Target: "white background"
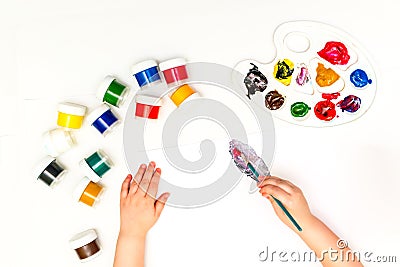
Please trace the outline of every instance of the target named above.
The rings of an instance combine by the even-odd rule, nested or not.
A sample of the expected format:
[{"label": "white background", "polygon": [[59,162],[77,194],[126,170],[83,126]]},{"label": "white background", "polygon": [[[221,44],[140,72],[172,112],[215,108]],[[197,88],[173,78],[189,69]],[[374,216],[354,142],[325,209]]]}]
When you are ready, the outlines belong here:
[{"label": "white background", "polygon": [[[205,0],[196,2],[179,0],[161,1],[7,1],[2,0],[0,9],[1,111],[0,138],[0,201],[1,205],[0,240],[0,266],[76,266],[80,264],[67,244],[70,237],[77,232],[94,227],[99,231],[104,254],[85,266],[111,266],[119,223],[119,188],[127,171],[123,161],[121,141],[122,129],[104,141],[87,127],[76,136],[80,145],[60,158],[72,171],[59,187],[52,191],[32,177],[31,167],[43,154],[40,147],[40,134],[55,126],[57,101],[72,100],[93,107],[96,103],[94,91],[99,81],[107,74],[116,74],[125,81],[131,81],[129,69],[132,63],[149,58],[161,60],[182,55],[192,61],[207,61],[233,66],[240,60],[251,58],[267,62],[275,56],[272,41],[273,29],[284,21],[302,19],[322,21],[344,29],[360,41],[373,57],[379,81],[376,99],[370,110],[360,119],[349,124],[332,128],[303,128],[276,120],[276,150],[272,174],[289,179],[302,188],[314,213],[324,221],[340,236],[347,240],[353,249],[373,252],[377,255],[399,255],[400,221],[398,216],[400,167],[399,110],[397,105],[400,94],[398,79],[399,65],[398,32],[400,3],[394,0],[368,1],[255,1],[219,1]],[[244,181],[227,196],[213,205],[197,209],[179,209],[167,207],[158,223],[149,233],[146,254],[146,266],[286,266],[290,263],[258,262],[258,253],[268,245],[273,250],[308,250],[301,240],[278,220],[266,200],[257,195],[247,195],[248,181]],[[106,198],[97,209],[92,210],[71,201],[71,190],[82,175],[76,162],[98,147],[104,148],[115,161],[116,167],[103,183],[108,187]],[[308,263],[301,263],[294,266],[315,266]]]}]

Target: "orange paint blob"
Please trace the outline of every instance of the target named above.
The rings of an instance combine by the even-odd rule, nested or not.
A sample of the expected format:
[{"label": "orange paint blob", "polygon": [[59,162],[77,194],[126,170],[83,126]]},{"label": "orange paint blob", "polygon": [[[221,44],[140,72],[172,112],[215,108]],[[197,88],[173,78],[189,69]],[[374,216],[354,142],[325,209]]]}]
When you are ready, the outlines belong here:
[{"label": "orange paint blob", "polygon": [[317,75],[316,80],[317,84],[321,87],[324,87],[329,86],[336,82],[340,77],[333,69],[329,68],[325,68],[324,64],[318,63],[318,67],[316,69]]}]

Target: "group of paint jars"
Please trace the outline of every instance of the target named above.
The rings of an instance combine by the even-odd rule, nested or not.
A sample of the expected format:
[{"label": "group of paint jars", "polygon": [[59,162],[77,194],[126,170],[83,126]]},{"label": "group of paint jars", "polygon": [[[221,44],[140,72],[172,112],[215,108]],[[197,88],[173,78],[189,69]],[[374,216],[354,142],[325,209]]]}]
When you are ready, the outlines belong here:
[{"label": "group of paint jars", "polygon": [[[34,173],[36,179],[40,180],[52,188],[60,182],[65,175],[67,171],[63,165],[58,161],[57,157],[72,148],[76,143],[74,135],[74,131],[79,130],[83,125],[84,121],[88,122],[96,131],[105,136],[113,130],[121,122],[112,109],[114,107],[118,108],[124,103],[130,89],[112,76],[106,76],[99,88],[96,95],[103,103],[98,106],[85,118],[87,108],[80,104],[68,102],[59,103],[58,107],[57,128],[50,130],[43,135],[43,142],[44,148],[47,154],[36,166]],[[73,192],[73,196],[74,200],[90,207],[95,207],[100,200],[104,192],[104,186],[98,182],[112,168],[112,163],[109,157],[101,150],[97,150],[89,156],[82,159],[79,164],[84,171],[85,175],[76,186]],[[90,229],[73,237],[70,241],[71,248],[75,251],[81,261],[84,262],[93,258],[98,255],[101,250],[97,237],[97,233],[94,229]]]},{"label": "group of paint jars", "polygon": [[[147,60],[136,64],[131,68],[131,72],[142,90],[137,94],[135,99],[136,105],[135,116],[150,119],[158,119],[159,114],[162,103],[163,93],[158,92],[158,95],[150,91],[153,86],[159,83],[165,82],[169,89],[173,89],[169,96],[170,100],[178,107],[185,101],[198,96],[198,93],[190,86],[186,83],[189,77],[186,65],[186,60],[182,58],[175,58],[162,62],[159,64],[154,60]],[[159,75],[161,71],[163,75]]]},{"label": "group of paint jars", "polygon": [[[74,132],[82,127],[85,122],[93,127],[97,132],[105,137],[120,124],[120,120],[113,110],[122,106],[129,94],[129,88],[112,76],[106,76],[97,91],[96,97],[102,102],[86,117],[87,107],[76,103],[67,102],[59,103],[58,108],[57,128],[50,130],[43,135],[44,148],[47,154],[36,166],[35,175],[36,179],[40,180],[52,188],[59,183],[66,173],[64,166],[58,161],[57,157],[72,148],[76,143]],[[168,97],[178,107],[184,102],[191,98],[198,96],[197,92],[186,83],[188,79],[188,72],[186,68],[186,59],[177,58],[158,63],[154,60],[147,60],[134,65],[132,69],[132,74],[141,89],[135,98],[136,107],[135,114],[136,118],[153,119],[158,118],[162,100],[164,94],[156,95],[150,91],[152,86],[158,83],[165,83],[170,91]],[[104,192],[104,187],[99,181],[112,168],[112,161],[102,150],[98,150],[79,162],[80,167],[84,170],[85,175],[76,186],[73,195],[74,200],[93,208],[100,200]],[[70,245],[82,262],[88,261],[98,255],[101,251],[97,234],[94,229],[89,229],[74,236],[70,241]]]},{"label": "group of paint jars", "polygon": [[[72,148],[76,143],[74,135],[74,131],[78,130],[83,126],[84,120],[104,136],[111,132],[120,122],[120,121],[113,111],[112,106],[119,108],[126,98],[129,89],[115,78],[111,76],[106,76],[100,86],[96,95],[103,103],[98,106],[85,118],[87,107],[76,103],[64,102],[58,104],[57,128],[50,130],[43,135],[43,145],[47,155],[36,165],[35,176],[37,179],[42,181],[50,187],[57,185],[65,174],[66,170],[57,160],[58,156]],[[110,170],[112,163],[108,156],[100,150],[98,150],[87,157],[81,160],[79,164],[85,172],[85,176],[77,186],[74,195],[78,201],[90,206],[94,206],[103,190],[102,186],[97,184],[104,174]]]}]

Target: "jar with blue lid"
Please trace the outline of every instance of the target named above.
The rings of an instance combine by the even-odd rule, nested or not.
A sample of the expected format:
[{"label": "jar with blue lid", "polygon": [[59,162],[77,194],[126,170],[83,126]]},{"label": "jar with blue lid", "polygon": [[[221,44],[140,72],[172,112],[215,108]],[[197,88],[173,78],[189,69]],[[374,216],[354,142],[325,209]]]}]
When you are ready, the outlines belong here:
[{"label": "jar with blue lid", "polygon": [[87,119],[90,124],[101,134],[105,136],[114,130],[119,124],[119,120],[112,110],[111,107],[105,104],[102,104],[92,111],[89,115]]},{"label": "jar with blue lid", "polygon": [[138,84],[142,89],[147,86],[149,86],[155,83],[161,82],[161,78],[160,76],[157,62],[154,60],[148,60],[137,63],[133,67],[132,65],[131,72],[135,78]]}]

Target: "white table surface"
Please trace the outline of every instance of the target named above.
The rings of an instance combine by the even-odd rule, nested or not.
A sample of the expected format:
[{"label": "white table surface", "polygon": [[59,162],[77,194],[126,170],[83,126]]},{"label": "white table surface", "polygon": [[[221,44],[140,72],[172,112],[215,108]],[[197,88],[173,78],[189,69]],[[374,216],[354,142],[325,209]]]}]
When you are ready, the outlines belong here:
[{"label": "white table surface", "polygon": [[[274,57],[272,38],[273,30],[282,22],[300,19],[321,21],[344,29],[361,42],[373,57],[378,78],[378,90],[374,104],[362,118],[349,124],[331,128],[302,128],[276,119],[276,151],[271,173],[291,180],[302,188],[314,213],[323,220],[354,249],[373,252],[377,255],[396,255],[399,262],[400,220],[398,214],[400,175],[400,148],[398,106],[400,91],[397,79],[399,68],[398,32],[400,3],[394,0],[368,1],[254,1],[182,1],[56,1],[1,1],[0,12],[1,105],[0,148],[0,218],[0,266],[76,266],[80,264],[67,242],[73,234],[92,227],[98,230],[103,248],[102,255],[84,266],[111,266],[119,223],[119,186],[127,173],[122,152],[122,128],[105,140],[94,134],[87,127],[78,134],[79,146],[60,158],[70,169],[68,178],[53,191],[32,178],[31,166],[43,155],[40,145],[40,133],[55,126],[57,101],[76,100],[91,107],[95,106],[94,90],[100,79],[106,74],[116,74],[124,80],[133,83],[129,71],[130,65],[143,59],[154,58],[160,61],[181,55],[192,61],[214,62],[233,67],[238,61],[249,58],[267,62]],[[244,179],[228,196],[213,204],[199,209],[181,209],[166,207],[161,218],[147,238],[146,266],[266,266],[285,266],[290,263],[259,262],[257,254],[267,246],[274,250],[308,251],[301,240],[278,220],[268,202],[258,195],[247,195],[249,180]],[[82,174],[76,161],[98,147],[105,148],[116,163],[116,167],[104,183],[108,186],[106,198],[95,211],[74,203],[69,195]],[[299,263],[295,266],[320,266],[316,263]],[[379,266],[371,263],[365,266]]]}]

